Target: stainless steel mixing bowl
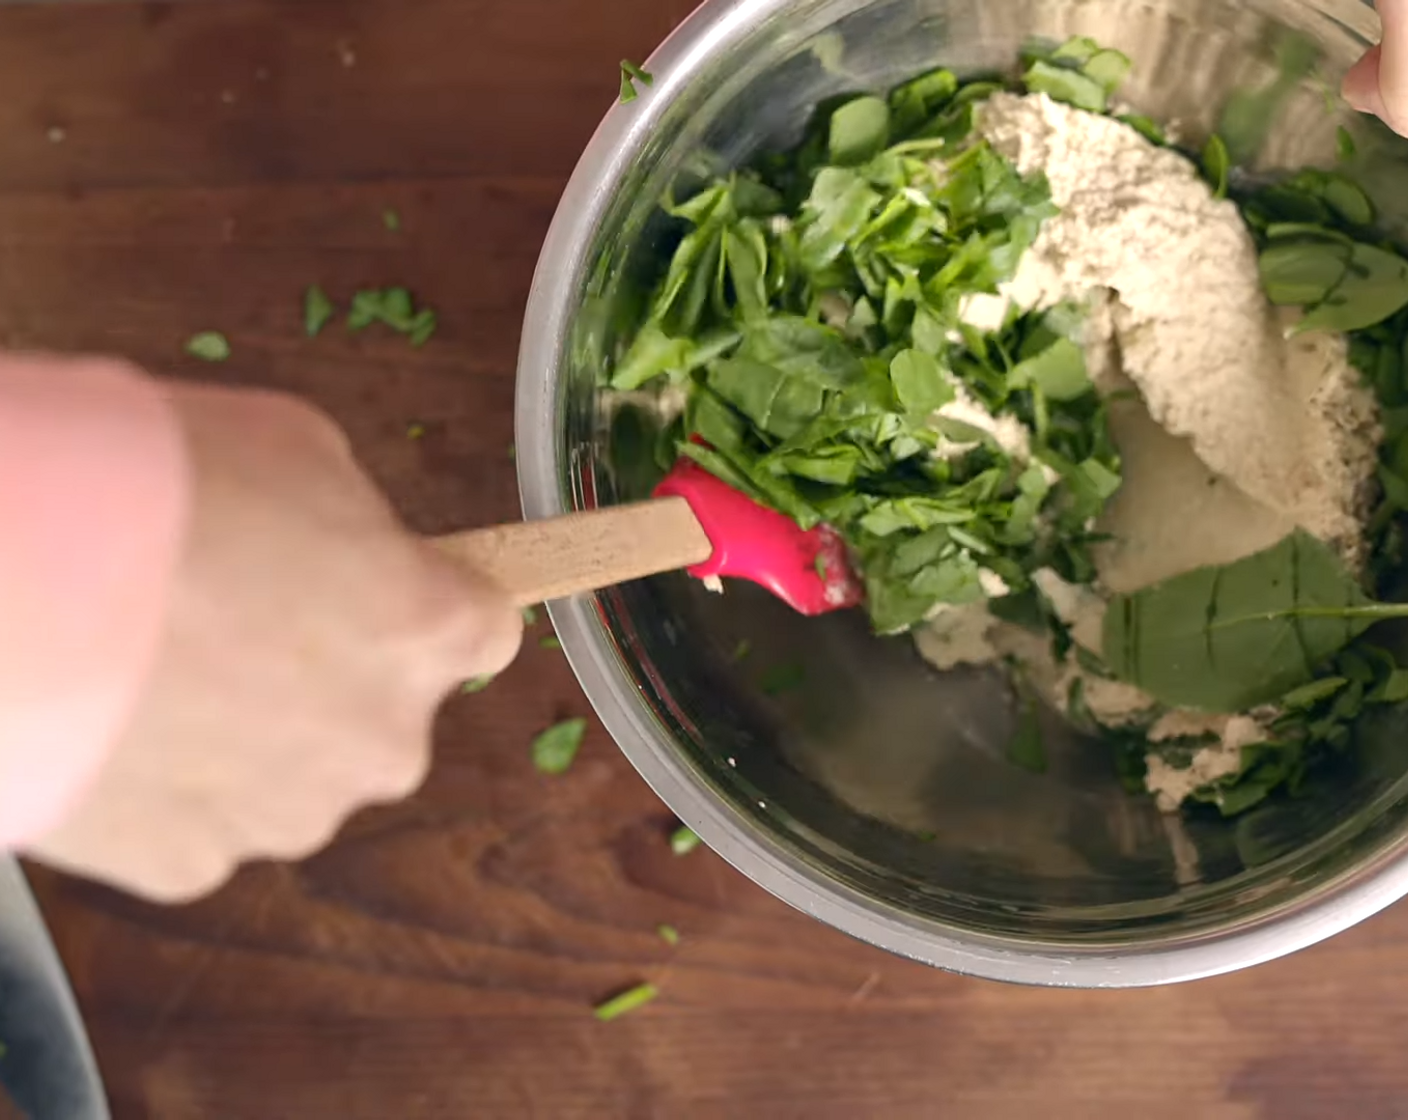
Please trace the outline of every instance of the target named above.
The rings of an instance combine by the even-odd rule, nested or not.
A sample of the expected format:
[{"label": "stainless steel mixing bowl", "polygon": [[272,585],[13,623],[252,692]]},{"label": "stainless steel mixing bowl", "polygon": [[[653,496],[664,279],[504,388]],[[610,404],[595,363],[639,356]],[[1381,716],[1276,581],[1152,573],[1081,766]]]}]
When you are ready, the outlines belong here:
[{"label": "stainless steel mixing bowl", "polygon": [[[1363,756],[1324,776],[1311,796],[1277,801],[1229,824],[1210,814],[1168,819],[1120,786],[1107,750],[1050,722],[1047,773],[1028,773],[1003,758],[1016,716],[1004,679],[991,671],[933,673],[904,639],[876,639],[858,613],[809,621],[745,586],[716,597],[681,575],[552,605],[552,616],[589,698],[631,761],[676,813],[732,864],[787,902],[861,939],[937,966],[998,979],[1059,985],[1140,986],[1215,974],[1279,956],[1343,929],[1408,893],[1408,719],[1393,715],[1371,730]],[[1356,0],[709,0],[650,59],[656,83],[638,102],[611,110],[576,169],[544,247],[527,313],[518,377],[517,448],[525,510],[533,518],[640,497],[650,482],[650,416],[636,409],[603,409],[597,379],[671,244],[656,205],[666,190],[796,139],[811,106],[840,90],[882,88],[925,68],[946,64],[964,74],[1010,68],[1027,38],[1088,34],[1131,55],[1136,69],[1123,94],[1136,110],[1179,125],[1190,142],[1207,133],[1230,92],[1274,78],[1277,44],[1293,33],[1319,45],[1320,66],[1288,100],[1261,154],[1263,169],[1333,163],[1340,117],[1325,96],[1378,30],[1372,8]],[[1408,161],[1386,135],[1362,133],[1357,167],[1400,234],[1408,211]],[[801,688],[769,696],[770,678],[805,670]],[[732,657],[745,638],[752,654]]]}]

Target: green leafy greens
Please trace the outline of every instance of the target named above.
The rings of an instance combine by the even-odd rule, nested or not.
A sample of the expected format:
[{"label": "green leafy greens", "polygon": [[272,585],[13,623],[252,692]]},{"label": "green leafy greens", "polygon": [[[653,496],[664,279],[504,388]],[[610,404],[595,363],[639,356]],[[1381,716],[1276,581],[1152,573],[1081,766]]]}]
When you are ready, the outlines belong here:
[{"label": "green leafy greens", "polygon": [[1029,66],[1024,79],[1028,90],[1047,94],[1054,99],[1094,113],[1106,113],[1109,99],[1126,77],[1131,65],[1129,58],[1119,51],[1103,48],[1090,38],[1076,36],[1050,51],[1028,51]]},{"label": "green leafy greens", "polygon": [[688,854],[700,845],[701,839],[687,826],[682,825],[673,831],[670,837],[670,846],[672,851],[677,857]]},{"label": "green leafy greens", "polygon": [[[1372,233],[1376,209],[1361,187],[1340,173],[1311,168],[1251,191],[1236,200],[1259,245],[1262,285],[1272,304],[1304,309],[1293,330],[1347,332],[1351,358],[1382,406],[1385,436],[1380,451],[1380,501],[1368,521],[1368,569],[1362,577],[1348,570],[1335,552],[1303,531],[1234,564],[1194,571],[1113,601],[1105,618],[1104,654],[1111,671],[1147,690],[1164,704],[1235,713],[1266,705],[1269,739],[1242,748],[1239,770],[1194,792],[1193,799],[1215,804],[1224,815],[1240,814],[1280,787],[1295,794],[1319,762],[1354,746],[1357,721],[1373,707],[1408,701],[1408,671],[1364,635],[1376,622],[1408,616],[1408,604],[1376,601],[1364,588],[1380,588],[1404,560],[1402,516],[1408,509],[1408,265],[1397,247]],[[1203,161],[1208,177],[1220,186],[1228,162],[1210,144]],[[1134,745],[1121,756],[1141,781],[1145,744]],[[1190,754],[1197,744],[1175,744],[1159,751],[1167,758]],[[1340,158],[1354,158],[1353,138],[1340,129]]]},{"label": "green leafy greens", "polygon": [[657,998],[659,992],[654,984],[643,983],[620,993],[596,1006],[594,1010],[595,1017],[601,1021],[610,1021],[640,1008]]},{"label": "green leafy greens", "polygon": [[377,323],[383,324],[395,331],[407,336],[412,346],[420,347],[434,334],[438,321],[436,312],[428,308],[416,308],[410,291],[403,287],[391,287],[383,289],[363,289],[354,294],[347,316],[347,326],[350,331],[357,332]]},{"label": "green leafy greens", "polygon": [[310,338],[316,337],[335,314],[335,307],[330,299],[319,285],[311,285],[305,290],[304,305],[304,320],[305,334]]},{"label": "green leafy greens", "polygon": [[532,743],[532,756],[535,767],[542,773],[561,774],[570,768],[582,743],[586,728],[586,719],[576,718],[562,721],[539,734]]},{"label": "green leafy greens", "polygon": [[231,354],[231,347],[225,335],[215,331],[206,331],[192,335],[184,347],[188,354],[206,362],[217,363],[227,360]]},{"label": "green leafy greens", "polygon": [[638,65],[628,60],[620,60],[620,85],[619,100],[621,104],[626,104],[636,100],[639,94],[633,82],[638,81],[648,87],[653,85],[654,77]]},{"label": "green leafy greens", "polygon": [[1118,676],[1142,687],[1164,703],[1219,712],[1241,712],[1311,685],[1316,672],[1374,623],[1390,618],[1408,617],[1408,604],[1376,603],[1366,595],[1329,546],[1300,530],[1270,548],[1232,564],[1196,569],[1112,601],[1104,619],[1103,659]]},{"label": "green leafy greens", "polygon": [[[1077,583],[1092,579],[1090,523],[1119,484],[1119,460],[1084,365],[1079,308],[1008,314],[996,330],[980,331],[963,321],[967,300],[997,292],[1054,209],[1043,176],[1026,177],[972,132],[972,106],[1000,87],[990,82],[961,85],[951,71],[936,69],[881,95],[843,97],[819,108],[800,146],[717,180],[665,210],[677,223],[679,241],[635,331],[610,373],[611,387],[624,391],[666,380],[686,387],[688,399],[676,449],[735,487],[808,527],[827,521],[843,534],[864,575],[873,625],[883,633],[916,625],[937,606],[981,599],[984,570],[1018,591],[1045,565]],[[1122,55],[1079,47],[1057,48],[1044,62],[1099,87],[1103,102],[1128,67]],[[1004,424],[1022,433],[1021,446],[998,438]]]}]

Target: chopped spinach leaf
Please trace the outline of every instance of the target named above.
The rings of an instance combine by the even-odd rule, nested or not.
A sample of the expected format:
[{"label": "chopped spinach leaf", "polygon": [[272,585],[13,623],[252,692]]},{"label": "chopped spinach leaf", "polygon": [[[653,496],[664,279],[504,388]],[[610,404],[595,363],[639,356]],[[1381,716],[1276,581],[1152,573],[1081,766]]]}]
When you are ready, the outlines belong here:
[{"label": "chopped spinach leaf", "polygon": [[1104,620],[1103,659],[1118,676],[1140,686],[1164,703],[1219,712],[1241,712],[1307,687],[1321,667],[1377,621],[1408,616],[1408,604],[1373,602],[1329,547],[1300,529],[1272,547],[1232,564],[1200,568],[1111,601]]},{"label": "chopped spinach leaf", "polygon": [[677,856],[687,855],[700,845],[701,839],[687,826],[680,825],[671,835],[669,841],[672,852]]},{"label": "chopped spinach leaf", "polygon": [[186,343],[185,350],[191,356],[207,362],[218,363],[227,360],[231,354],[230,344],[223,333],[213,331],[196,333]]},{"label": "chopped spinach leaf", "polygon": [[335,306],[320,286],[311,284],[305,291],[304,300],[304,326],[307,337],[311,338],[316,337],[335,314]]},{"label": "chopped spinach leaf", "polygon": [[1337,145],[1338,157],[1341,162],[1350,162],[1354,160],[1357,154],[1357,145],[1351,132],[1343,126],[1337,128]]},{"label": "chopped spinach leaf", "polygon": [[543,774],[561,774],[570,768],[582,743],[586,728],[586,719],[576,718],[563,721],[539,734],[532,743],[532,756],[535,767]]},{"label": "chopped spinach leaf", "polygon": [[627,990],[597,1005],[594,1010],[595,1017],[601,1021],[610,1021],[640,1008],[657,998],[659,993],[655,985],[647,983],[643,983]]},{"label": "chopped spinach leaf", "polygon": [[637,98],[638,92],[634,84],[637,80],[647,87],[653,85],[654,76],[635,63],[623,59],[620,63],[620,88],[619,99],[622,104],[630,103]]},{"label": "chopped spinach leaf", "polygon": [[1226,143],[1221,137],[1214,133],[1208,139],[1203,149],[1201,161],[1204,176],[1212,187],[1216,198],[1222,199],[1227,196],[1229,183],[1230,159]]},{"label": "chopped spinach leaf", "polygon": [[[919,622],[938,605],[981,598],[976,556],[1018,589],[1033,570],[1053,563],[1080,581],[1094,578],[1087,521],[1097,515],[1119,479],[1119,461],[1084,366],[1078,310],[1008,314],[997,332],[977,332],[963,321],[965,301],[1008,281],[1054,208],[1043,176],[1023,176],[994,149],[971,136],[971,107],[1000,87],[990,82],[961,85],[950,72],[936,69],[879,96],[847,96],[820,106],[801,147],[716,181],[664,208],[678,225],[678,240],[641,317],[608,377],[612,387],[628,391],[663,379],[684,387],[688,399],[677,453],[692,459],[740,491],[810,527],[826,521],[839,531],[864,570],[873,624],[884,633]],[[1058,47],[1045,64],[1094,84],[1103,100],[1124,74],[1123,55]],[[1014,453],[993,436],[994,425],[1014,422],[1037,429],[1030,459]],[[1054,483],[1045,483],[1037,461],[1063,465]]]}]

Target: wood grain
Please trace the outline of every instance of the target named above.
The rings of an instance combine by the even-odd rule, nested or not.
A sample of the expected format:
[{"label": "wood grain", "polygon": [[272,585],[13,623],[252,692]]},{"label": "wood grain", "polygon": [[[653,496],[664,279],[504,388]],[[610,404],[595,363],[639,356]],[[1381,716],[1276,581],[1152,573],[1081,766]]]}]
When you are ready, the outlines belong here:
[{"label": "wood grain", "polygon": [[[529,643],[520,662],[486,692],[449,703],[437,727],[438,762],[426,787],[407,803],[358,815],[331,849],[299,866],[253,866],[213,899],[165,910],[36,868],[36,884],[89,1023],[119,1120],[459,1120],[468,1117],[825,1120],[1190,1117],[1218,1120],[1408,1117],[1408,908],[1400,907],[1300,956],[1227,978],[1152,992],[1086,993],[1018,989],[946,975],[868,948],[783,907],[705,850],[677,859],[665,841],[672,819],[595,726],[573,771],[557,779],[534,773],[526,750],[531,735],[560,717],[588,713],[561,654]],[[567,173],[615,91],[617,59],[643,57],[690,6],[689,0],[189,0],[183,3],[0,6],[0,339],[11,345],[122,353],[158,371],[210,374],[180,354],[190,332],[218,327],[235,345],[221,378],[303,391],[332,411],[411,523],[429,533],[516,517],[510,418],[518,324],[538,246]],[[359,285],[404,282],[441,311],[441,334],[420,353],[378,333],[302,338],[298,293],[315,279],[341,298]],[[657,1004],[609,1025],[590,1018],[593,1001],[644,978],[663,988]],[[681,930],[677,949],[655,936],[660,921]],[[400,234],[382,228],[385,208],[401,212]]]},{"label": "wood grain", "polygon": [[436,546],[492,578],[519,607],[614,586],[629,581],[702,563],[714,553],[710,540],[684,498],[673,497],[535,521],[482,528],[435,538]]}]

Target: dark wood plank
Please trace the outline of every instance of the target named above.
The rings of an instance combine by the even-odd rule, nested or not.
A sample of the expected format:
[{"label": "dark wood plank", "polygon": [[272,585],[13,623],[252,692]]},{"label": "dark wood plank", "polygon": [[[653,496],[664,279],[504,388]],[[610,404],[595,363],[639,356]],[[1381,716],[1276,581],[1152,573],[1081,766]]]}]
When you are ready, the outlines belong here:
[{"label": "dark wood plank", "polygon": [[[1233,977],[1147,993],[1075,993],[1016,989],[949,976],[869,949],[784,908],[704,850],[679,860],[664,845],[671,819],[597,728],[569,776],[537,776],[526,757],[530,735],[559,716],[588,711],[560,654],[531,646],[491,690],[451,702],[438,727],[438,763],[425,789],[407,803],[358,815],[331,850],[297,867],[251,867],[213,899],[166,911],[37,868],[36,883],[79,994],[120,1120],[434,1120],[475,1117],[1057,1118],[1200,1116],[1217,1120],[1408,1117],[1408,1074],[1399,1057],[1408,1024],[1408,909],[1400,908],[1301,956]],[[116,352],[173,374],[201,373],[179,351],[195,329],[226,330],[236,351],[219,376],[309,393],[348,426],[362,455],[414,525],[433,530],[511,516],[517,508],[509,449],[516,332],[538,246],[565,176],[615,90],[615,61],[643,55],[689,8],[689,0],[211,0],[183,3],[0,7],[0,339],[9,345]],[[420,354],[376,335],[300,337],[299,292],[315,279],[340,296],[365,283],[405,282],[442,311],[442,334]],[[657,1005],[608,1026],[590,1018],[593,1001],[641,978],[663,987]],[[684,940],[673,950],[654,934],[658,922],[675,924]],[[381,227],[385,207],[403,215],[399,235]],[[405,438],[410,421],[427,426],[423,440]]]}]

